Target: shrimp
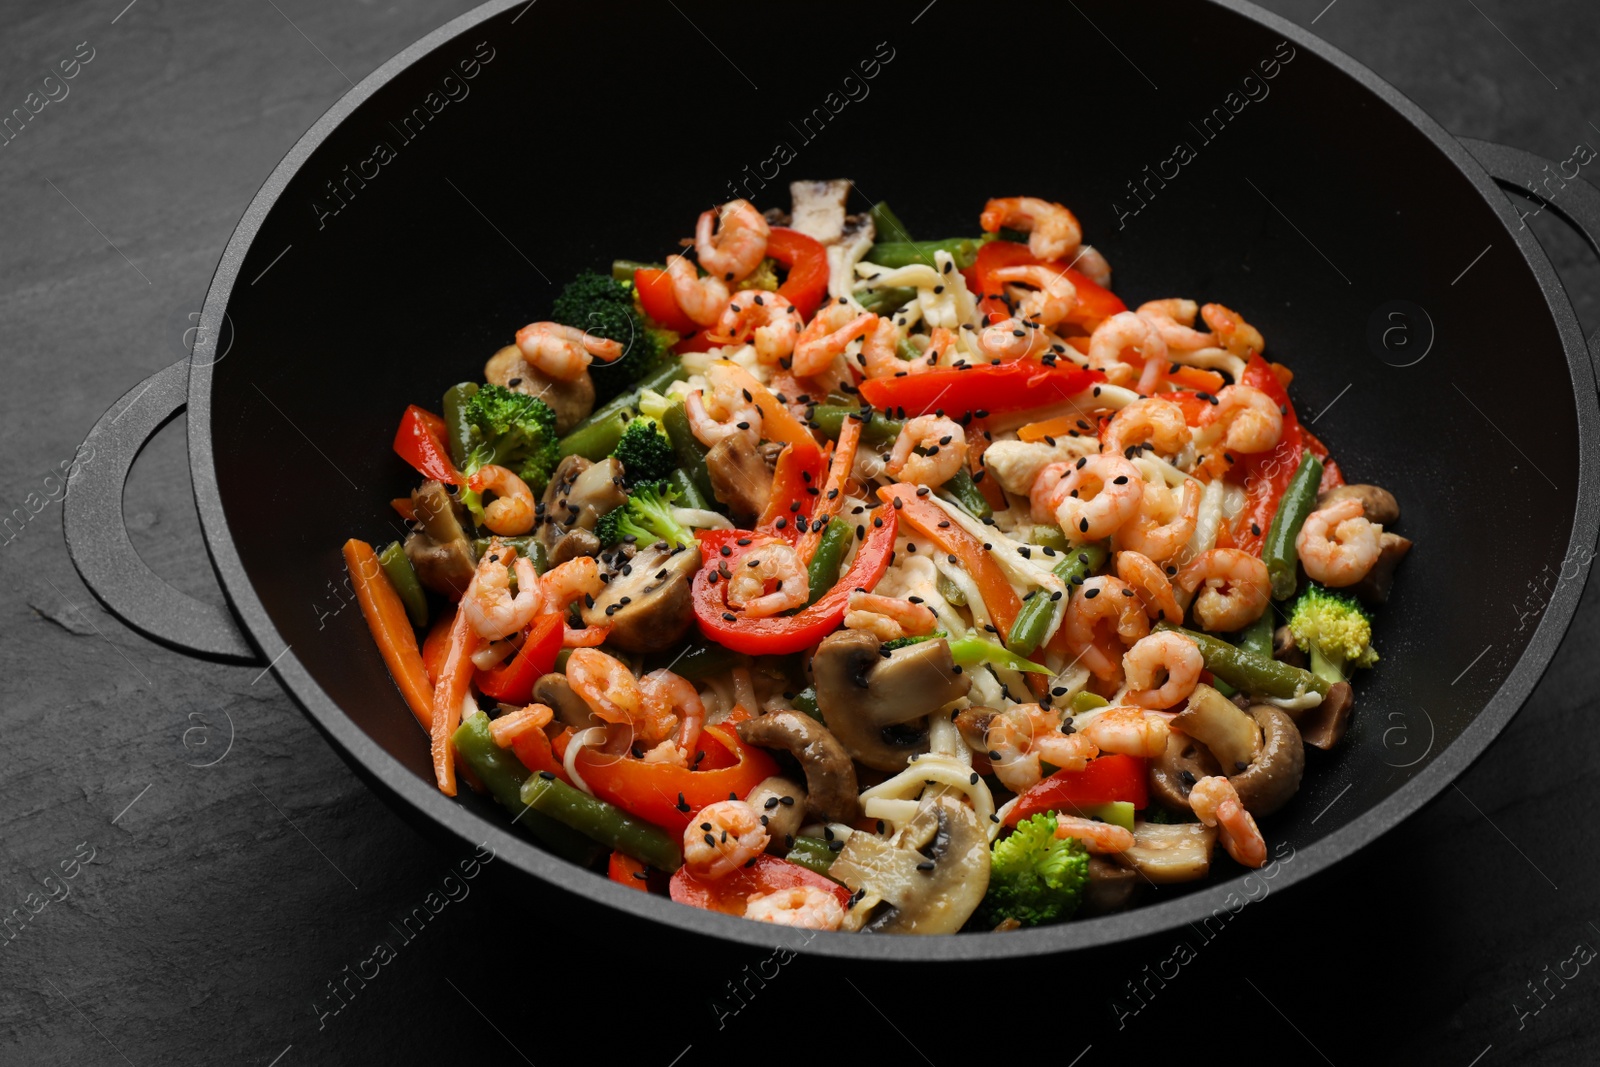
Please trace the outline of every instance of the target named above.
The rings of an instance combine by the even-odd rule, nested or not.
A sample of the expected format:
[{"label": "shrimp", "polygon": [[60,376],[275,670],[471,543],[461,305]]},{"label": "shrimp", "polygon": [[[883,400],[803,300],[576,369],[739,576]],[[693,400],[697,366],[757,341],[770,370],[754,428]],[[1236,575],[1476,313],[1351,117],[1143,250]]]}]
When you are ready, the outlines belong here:
[{"label": "shrimp", "polygon": [[845,912],[834,893],[811,885],[801,885],[753,895],[747,898],[743,917],[784,926],[818,930],[838,930],[844,922]]},{"label": "shrimp", "polygon": [[1281,438],[1283,427],[1283,413],[1277,404],[1261,390],[1247,385],[1228,385],[1216,395],[1216,403],[1208,406],[1201,416],[1200,424],[1211,440],[1221,436],[1226,448],[1242,453],[1256,453],[1268,451],[1276,446]]},{"label": "shrimp", "polygon": [[[1158,328],[1148,320],[1136,313],[1124,311],[1105,319],[1091,334],[1087,356],[1090,366],[1126,379],[1131,376],[1129,371],[1117,372],[1117,368],[1125,366],[1122,356],[1125,349],[1132,348],[1144,359],[1147,369],[1153,367],[1156,374],[1165,369],[1168,357],[1167,346]],[[1140,389],[1146,392],[1152,391],[1156,382],[1152,381],[1147,389],[1145,382],[1141,380]]]},{"label": "shrimp", "polygon": [[1169,578],[1159,565],[1142,553],[1131,550],[1118,551],[1116,561],[1116,575],[1136,593],[1152,621],[1161,620],[1177,626],[1182,620],[1182,613],[1178,608]]},{"label": "shrimp", "polygon": [[1030,197],[1008,197],[988,200],[980,216],[980,224],[986,232],[995,233],[1004,227],[1029,233],[1028,250],[1037,260],[1051,261],[1072,256],[1079,248],[1082,238],[1081,226],[1073,213],[1061,204]]},{"label": "shrimp", "polygon": [[576,630],[565,623],[570,604],[581,598],[595,596],[602,592],[605,585],[595,558],[588,556],[578,556],[549,570],[538,580],[544,603],[542,611],[562,614],[564,627],[563,642],[566,647],[591,646],[599,644],[609,632],[609,626],[592,626]]},{"label": "shrimp", "polygon": [[[807,568],[801,564],[793,548],[784,542],[774,542],[754,549],[740,557],[738,570],[727,581],[727,603],[750,618],[765,618],[806,604],[809,598],[809,582]],[[776,581],[776,587],[769,593],[767,585]]]},{"label": "shrimp", "polygon": [[1139,600],[1132,589],[1115,577],[1102,575],[1090,578],[1072,592],[1062,623],[1069,651],[1100,680],[1120,684],[1122,677],[1121,660],[1126,649],[1149,634],[1149,622]]},{"label": "shrimp", "polygon": [[1099,454],[1081,458],[1070,466],[1060,463],[1049,464],[1039,472],[1030,491],[1033,516],[1037,521],[1048,522],[1053,518],[1070,537],[1080,543],[1096,540],[1110,536],[1136,515],[1141,507],[1143,481],[1136,466],[1120,455]]},{"label": "shrimp", "polygon": [[609,362],[618,359],[625,351],[622,343],[586,333],[580,329],[552,322],[534,322],[517,331],[515,341],[524,358],[533,366],[553,378],[563,381],[573,381],[583,378],[593,357]]},{"label": "shrimp", "polygon": [[1264,351],[1265,343],[1261,333],[1235,312],[1222,305],[1213,303],[1202,306],[1199,314],[1213,332],[1212,340],[1239,358],[1247,358],[1253,353],[1259,354]]},{"label": "shrimp", "polygon": [[1102,450],[1109,453],[1121,453],[1132,458],[1128,449],[1148,443],[1158,452],[1169,456],[1179,453],[1190,443],[1191,435],[1182,408],[1173,402],[1155,397],[1147,397],[1136,400],[1118,411],[1107,426],[1103,437]]},{"label": "shrimp", "polygon": [[759,406],[744,388],[736,384],[726,366],[715,364],[706,372],[711,391],[708,404],[703,390],[698,390],[685,397],[685,412],[695,437],[709,448],[723,439],[743,432],[758,440],[762,429],[763,417]]},{"label": "shrimp", "polygon": [[476,471],[468,481],[468,488],[474,491],[488,490],[496,494],[494,499],[484,507],[484,522],[491,532],[498,535],[513,536],[525,534],[534,527],[536,515],[536,502],[533,492],[517,474],[508,468],[494,464],[487,464]]},{"label": "shrimp", "polygon": [[1096,284],[1104,288],[1110,288],[1113,270],[1104,255],[1091,245],[1081,245],[1077,254],[1069,266],[1077,270]]},{"label": "shrimp", "polygon": [[676,303],[686,316],[700,326],[709,327],[717,323],[729,301],[729,291],[727,285],[715,275],[699,276],[693,264],[681,254],[667,257],[667,269]]},{"label": "shrimp", "polygon": [[[646,743],[659,743],[657,749],[645,755],[648,761],[653,753],[658,757],[651,762],[669,762],[677,766],[686,766],[697,745],[705,719],[706,709],[694,686],[685,679],[666,669],[658,669],[639,678],[638,685],[647,712],[641,738]],[[670,737],[675,728],[678,734],[675,744]]]},{"label": "shrimp", "polygon": [[787,298],[776,292],[744,291],[732,297],[708,335],[710,341],[720,344],[741,344],[753,339],[757,357],[763,363],[775,366],[792,354],[797,336],[803,327],[800,315]]},{"label": "shrimp", "polygon": [[625,664],[605,653],[592,648],[578,648],[571,653],[566,668],[567,679],[572,689],[592,710],[594,715],[608,723],[633,725],[644,720],[647,713],[646,700],[635,677]]},{"label": "shrimp", "polygon": [[696,229],[695,245],[700,264],[709,274],[719,276],[723,282],[731,284],[753,273],[766,255],[770,228],[764,216],[747,200],[739,199],[700,214]]},{"label": "shrimp", "polygon": [[1312,512],[1305,521],[1296,539],[1296,547],[1308,577],[1330,587],[1344,587],[1358,582],[1368,573],[1380,556],[1382,527],[1365,518],[1361,501],[1347,497]]},{"label": "shrimp", "polygon": [[899,332],[892,319],[880,317],[875,326],[867,335],[861,353],[863,369],[868,378],[882,378],[921,373],[934,369],[955,338],[952,332],[942,327],[931,330],[929,343],[918,358],[910,360],[901,359],[897,350]]},{"label": "shrimp", "polygon": [[[907,421],[900,432],[886,467],[887,474],[895,478],[932,487],[940,486],[965,467],[967,458],[966,430],[958,423],[947,417],[924,415]],[[921,449],[926,454],[915,454],[915,449]]]},{"label": "shrimp", "polygon": [[1224,776],[1207,776],[1196,782],[1188,794],[1192,810],[1204,825],[1218,827],[1220,841],[1230,856],[1244,867],[1258,868],[1263,866],[1268,858],[1266,844],[1252,815],[1244,808],[1232,783]]},{"label": "shrimp", "polygon": [[1052,344],[1050,335],[1035,322],[1013,317],[985,327],[979,335],[978,346],[981,351],[993,359],[1009,362],[1041,354]]},{"label": "shrimp", "polygon": [[1203,492],[1198,481],[1186,480],[1180,490],[1172,491],[1161,485],[1147,484],[1143,490],[1138,514],[1118,530],[1117,548],[1139,553],[1158,563],[1165,562],[1183,550],[1193,535],[1199,516],[1199,507]]},{"label": "shrimp", "polygon": [[1004,267],[991,275],[999,281],[1021,283],[1033,287],[1022,298],[1018,305],[1019,312],[1043,326],[1052,326],[1062,321],[1070,314],[1077,302],[1076,288],[1061,269],[1043,265]]},{"label": "shrimp", "polygon": [[1090,819],[1056,813],[1055,835],[1058,839],[1077,838],[1091,854],[1122,852],[1133,847],[1135,840],[1132,832],[1123,827]]},{"label": "shrimp", "polygon": [[1175,585],[1181,608],[1186,610],[1197,589],[1200,595],[1194,601],[1195,616],[1205,630],[1213,632],[1230,632],[1242,629],[1259,618],[1268,606],[1271,593],[1270,579],[1265,563],[1250,553],[1236,549],[1209,549],[1179,571]]},{"label": "shrimp", "polygon": [[1144,637],[1125,653],[1122,661],[1128,686],[1127,700],[1144,708],[1168,709],[1189,697],[1197,685],[1204,666],[1204,659],[1194,641],[1178,633],[1163,631]]},{"label": "shrimp", "polygon": [[1102,752],[1148,758],[1160,756],[1165,750],[1169,736],[1168,719],[1157,712],[1135,707],[1114,707],[1095,713],[1087,723],[1079,728],[1079,732],[1095,744]]},{"label": "shrimp", "polygon": [[[539,578],[531,561],[495,536],[479,562],[475,576],[461,602],[461,608],[473,630],[487,641],[498,641],[525,628],[542,609],[544,603]],[[509,591],[509,581],[514,566],[519,592],[513,597]]]},{"label": "shrimp", "polygon": [[1099,754],[1097,747],[1087,738],[1075,732],[1064,733],[1060,712],[1048,711],[1037,704],[1018,705],[994,714],[984,727],[984,743],[988,745],[988,757],[997,776],[1009,788],[1019,793],[1038,783],[1043,778],[1041,759],[1061,769],[1080,771]]},{"label": "shrimp", "polygon": [[822,308],[800,334],[794,348],[792,369],[796,376],[809,377],[825,372],[847,345],[877,328],[878,315],[866,312],[856,315],[847,301],[842,298],[837,302]]},{"label": "shrimp", "polygon": [[843,624],[846,628],[871,632],[884,641],[931,634],[937,629],[937,618],[931,609],[922,604],[899,598],[878,595],[858,590],[851,592]]},{"label": "shrimp", "polygon": [[733,873],[765,851],[770,837],[756,808],[744,801],[735,799],[716,802],[700,809],[684,832],[683,842],[684,863],[691,873],[705,880],[718,880]]},{"label": "shrimp", "polygon": [[1146,302],[1137,309],[1138,314],[1154,325],[1171,351],[1190,352],[1212,346],[1217,340],[1214,336],[1193,329],[1199,306],[1192,300],[1180,298],[1167,298]]}]

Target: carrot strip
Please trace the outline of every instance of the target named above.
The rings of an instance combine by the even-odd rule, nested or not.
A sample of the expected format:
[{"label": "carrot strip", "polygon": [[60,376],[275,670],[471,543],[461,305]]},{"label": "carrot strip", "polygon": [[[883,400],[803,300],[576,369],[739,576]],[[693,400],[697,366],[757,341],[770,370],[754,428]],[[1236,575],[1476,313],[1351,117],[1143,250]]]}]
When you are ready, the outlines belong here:
[{"label": "carrot strip", "polygon": [[512,747],[513,742],[533,730],[540,730],[553,719],[553,710],[547,706],[535,703],[495,719],[490,723],[490,733],[495,743],[502,748]]},{"label": "carrot strip", "polygon": [[887,503],[897,502],[900,519],[934,542],[942,552],[953,555],[973,578],[997,628],[1004,634],[1008,634],[1021,608],[1021,601],[1003,572],[980,541],[950,522],[942,508],[916,495],[919,486],[907,483],[897,483],[878,489],[878,496]]},{"label": "carrot strip", "polygon": [[414,504],[409,496],[391,499],[391,506],[403,519],[409,522],[415,520]]},{"label": "carrot strip", "polygon": [[437,785],[445,795],[456,796],[456,776],[452,737],[460,722],[461,707],[474,675],[474,666],[470,657],[483,646],[484,641],[471,626],[467,612],[458,610],[451,627],[448,647],[437,684],[433,693],[431,727],[431,749]]},{"label": "carrot strip", "polygon": [[842,422],[837,443],[822,492],[813,510],[811,525],[797,542],[796,551],[802,565],[808,565],[821,542],[822,530],[832,518],[841,512],[844,501],[844,487],[853,469],[862,429],[862,422],[853,416],[847,416]]},{"label": "carrot strip", "polygon": [[[809,448],[791,444],[785,446],[777,460],[770,489],[768,504],[758,519],[757,529],[772,528],[780,517],[795,517],[797,530],[809,517],[814,496],[807,491],[813,489],[822,473],[826,454],[816,449],[814,444]],[[798,501],[801,507],[791,512],[791,505]]]},{"label": "carrot strip", "polygon": [[749,392],[753,401],[762,413],[762,436],[766,439],[796,446],[797,452],[820,451],[810,430],[792,414],[786,405],[779,401],[771,391],[738,365],[724,360],[720,365],[728,369],[729,380],[735,385]]},{"label": "carrot strip", "polygon": [[985,499],[994,510],[1005,510],[1009,505],[1004,491],[995,478],[989,476],[983,461],[983,456],[992,441],[988,434],[985,420],[975,419],[967,427],[968,462],[970,475]]},{"label": "carrot strip", "polygon": [[1018,438],[1025,442],[1034,442],[1050,437],[1067,436],[1069,432],[1077,428],[1079,417],[1071,415],[1064,415],[1038,422],[1026,424],[1018,429]]},{"label": "carrot strip", "polygon": [[1225,386],[1226,380],[1222,375],[1216,372],[1197,367],[1179,366],[1177,370],[1169,370],[1167,380],[1184,387],[1200,392],[1205,392],[1214,395]]},{"label": "carrot strip", "polygon": [[362,612],[392,678],[420,724],[427,731],[432,722],[433,689],[417,645],[416,637],[399,596],[384,574],[371,545],[356,539],[349,539],[343,547],[343,554]]}]

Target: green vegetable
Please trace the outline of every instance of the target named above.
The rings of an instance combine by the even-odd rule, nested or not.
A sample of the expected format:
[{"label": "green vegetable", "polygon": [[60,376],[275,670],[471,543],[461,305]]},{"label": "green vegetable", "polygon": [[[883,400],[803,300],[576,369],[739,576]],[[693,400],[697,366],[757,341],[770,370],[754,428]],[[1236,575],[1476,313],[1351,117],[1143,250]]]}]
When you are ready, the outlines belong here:
[{"label": "green vegetable", "polygon": [[1049,668],[1019,656],[997,643],[978,637],[968,636],[948,642],[952,657],[957,665],[965,668],[987,663],[1006,669],[1036,673],[1051,674]]},{"label": "green vegetable", "polygon": [[550,317],[554,321],[625,345],[623,356],[608,364],[597,361],[589,368],[598,399],[608,399],[628,389],[656,370],[676,340],[676,335],[651,327],[636,308],[631,280],[623,282],[604,274],[585,272],[569,282],[553,303]]},{"label": "green vegetable", "polygon": [[498,802],[514,815],[516,824],[525,827],[557,855],[584,866],[593,862],[600,850],[592,841],[582,834],[538,811],[530,810],[522,799],[521,790],[531,774],[512,752],[500,748],[491,737],[489,716],[479,710],[464,720],[452,738],[455,748]]},{"label": "green vegetable", "polygon": [[960,607],[967,606],[967,599],[964,591],[956,582],[941,571],[936,577],[936,591],[951,605]]},{"label": "green vegetable", "polygon": [[865,259],[870,262],[891,269],[917,264],[933,265],[936,251],[945,251],[951,255],[958,269],[965,269],[972,266],[976,259],[978,250],[983,242],[981,238],[960,237],[939,240],[903,242],[877,242],[869,249]]},{"label": "green vegetable", "polygon": [[993,517],[992,508],[974,481],[967,468],[963,466],[942,485],[941,495],[949,499],[980,520]]},{"label": "green vegetable", "polygon": [[399,541],[388,544],[378,555],[378,561],[387,578],[399,596],[413,627],[422,628],[426,626],[428,619],[427,601],[419,579]]},{"label": "green vegetable", "polygon": [[664,263],[648,263],[623,259],[613,260],[611,272],[613,279],[618,282],[631,284],[635,273],[639,270],[666,270]]},{"label": "green vegetable", "polygon": [[869,208],[869,216],[874,225],[874,233],[892,242],[911,242],[913,238],[906,227],[885,202],[880,201]]},{"label": "green vegetable", "polygon": [[1079,714],[1100,707],[1108,706],[1108,701],[1094,693],[1084,690],[1074,695],[1071,700],[1070,709],[1073,714]]},{"label": "green vegetable", "polygon": [[[462,470],[469,475],[488,464],[496,464],[513,470],[536,492],[542,489],[561,457],[555,430],[556,415],[552,408],[539,398],[487,383],[472,393],[460,410],[460,419],[469,425],[472,445]],[[480,509],[474,509],[474,514],[481,521]]]},{"label": "green vegetable", "polygon": [[1055,551],[1064,552],[1071,548],[1071,543],[1057,525],[1035,525],[1032,529],[1031,542],[1043,548],[1047,547]]},{"label": "green vegetable", "polygon": [[602,516],[594,528],[595,536],[606,546],[614,545],[630,535],[643,544],[665,541],[670,544],[693,547],[699,544],[692,531],[677,521],[671,513],[677,499],[677,492],[667,481],[637,485],[631,490],[626,503]]},{"label": "green vegetable", "polygon": [[621,440],[623,434],[635,418],[629,408],[610,412],[602,417],[592,415],[559,441],[558,448],[562,455],[575,454],[594,461],[602,460],[608,457]]},{"label": "green vegetable", "polygon": [[1136,815],[1134,804],[1128,801],[1114,801],[1100,804],[1078,807],[1076,813],[1081,817],[1102,822],[1132,831]]},{"label": "green vegetable", "polygon": [[1273,642],[1273,618],[1271,610],[1265,612],[1254,622],[1239,633],[1237,643],[1239,647],[1256,654],[1271,657]]},{"label": "green vegetable", "polygon": [[[1053,600],[1041,590],[1035,590],[1024,600],[1007,638],[1006,647],[1019,656],[1029,656],[1042,641],[1055,614],[1056,606],[1065,600]],[[1076,550],[1069,550],[1054,566],[1053,573],[1065,583],[1069,589],[1105,562],[1106,550],[1098,544],[1087,544]]]},{"label": "green vegetable", "polygon": [[755,289],[766,291],[774,291],[779,288],[780,282],[777,273],[777,262],[769,257],[765,257],[754,271],[737,285],[735,291],[745,291]]},{"label": "green vegetable", "polygon": [[837,440],[845,418],[855,417],[863,422],[861,437],[862,442],[869,445],[881,445],[891,443],[899,436],[903,423],[886,417],[881,413],[869,408],[864,409],[858,406],[829,404],[816,406],[810,413],[810,423],[831,439]]},{"label": "green vegetable", "polygon": [[1302,453],[1300,464],[1281,496],[1262,549],[1262,558],[1268,569],[1274,599],[1286,599],[1294,594],[1298,581],[1298,558],[1296,540],[1304,521],[1315,508],[1323,467],[1321,461],[1308,450]]},{"label": "green vegetable", "polygon": [[899,649],[927,641],[948,638],[948,634],[944,631],[936,631],[928,635],[903,637],[882,642],[880,646],[881,650],[892,652]]},{"label": "green vegetable", "polygon": [[[516,549],[519,555],[531,558],[537,572],[542,574],[546,568],[547,564],[543,545],[533,535],[500,537],[502,544]],[[472,545],[475,559],[481,559],[491,543],[491,538],[473,538]]]},{"label": "green vegetable", "polygon": [[698,680],[742,666],[748,666],[751,661],[749,656],[732,650],[716,642],[701,637],[695,639],[682,651],[661,664],[680,676],[692,680]]},{"label": "green vegetable", "polygon": [[625,428],[611,455],[622,463],[624,483],[630,487],[641,484],[661,481],[669,477],[676,467],[676,454],[671,443],[655,422],[648,418],[640,417],[632,420]]},{"label": "green vegetable", "polygon": [[1176,631],[1193,640],[1202,654],[1206,667],[1212,674],[1245,693],[1289,700],[1312,690],[1325,697],[1330,687],[1329,681],[1310,672],[1230,644],[1212,636],[1181,628],[1162,622],[1153,627],[1158,631]]},{"label": "green vegetable", "polygon": [[709,450],[693,435],[683,403],[676,403],[662,415],[662,424],[676,454],[677,465],[694,484],[703,499],[709,500],[715,499],[705,458]]},{"label": "green vegetable", "polygon": [[713,504],[701,495],[698,487],[683,469],[675,467],[666,479],[670,486],[677,491],[679,504],[683,507],[701,510],[712,510]]},{"label": "green vegetable", "polygon": [[1230,698],[1237,694],[1239,691],[1220,678],[1213,676],[1211,685],[1220,693],[1224,696]]},{"label": "green vegetable", "polygon": [[825,839],[801,836],[794,838],[793,845],[785,857],[787,861],[799,865],[819,874],[827,875],[837,853]]},{"label": "green vegetable", "polygon": [[476,382],[462,382],[445,391],[442,402],[442,417],[447,427],[448,445],[453,463],[459,470],[466,464],[474,444],[472,423],[466,418],[466,407],[479,388]]},{"label": "green vegetable", "polygon": [[837,584],[843,556],[853,536],[853,527],[841,518],[835,517],[829,520],[808,567],[809,596],[807,604],[813,604]]},{"label": "green vegetable", "polygon": [[629,814],[621,808],[583,792],[563,782],[549,771],[525,779],[520,792],[521,801],[534,811],[555,820],[601,844],[621,852],[660,870],[671,872],[682,866],[683,858],[680,842],[673,836],[650,823]]},{"label": "green vegetable", "polygon": [[1288,624],[1297,646],[1308,652],[1312,674],[1328,683],[1344,682],[1354,668],[1369,668],[1378,661],[1378,655],[1372,647],[1371,617],[1353,597],[1331,591],[1312,582],[1297,600]]},{"label": "green vegetable", "polygon": [[888,287],[880,289],[857,289],[851,296],[867,311],[880,314],[886,314],[903,306],[917,297],[916,289],[900,287]]},{"label": "green vegetable", "polygon": [[979,910],[982,922],[990,927],[1009,917],[1029,927],[1069,919],[1079,907],[1088,879],[1088,853],[1078,838],[1056,838],[1057,819],[1053,813],[1040,813],[1020,822],[1010,835],[996,841],[992,847],[990,884]]},{"label": "green vegetable", "polygon": [[637,393],[636,408],[639,414],[647,418],[659,421],[667,409],[672,405],[673,401],[665,395],[649,388],[641,388]]}]

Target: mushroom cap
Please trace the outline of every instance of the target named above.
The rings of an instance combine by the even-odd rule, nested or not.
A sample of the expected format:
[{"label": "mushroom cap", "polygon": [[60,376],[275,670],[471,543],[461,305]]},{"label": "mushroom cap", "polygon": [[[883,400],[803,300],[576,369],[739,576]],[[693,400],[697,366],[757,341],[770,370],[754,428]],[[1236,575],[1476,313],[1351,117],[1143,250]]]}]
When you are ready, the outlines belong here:
[{"label": "mushroom cap", "polygon": [[1353,691],[1348,682],[1334,683],[1320,704],[1301,713],[1298,722],[1298,727],[1304,743],[1322,750],[1328,750],[1335,746],[1345,733],[1353,707]]},{"label": "mushroom cap", "polygon": [[458,501],[446,491],[442,483],[431,479],[422,483],[411,495],[415,516],[424,529],[408,534],[403,547],[422,584],[435,592],[455,598],[464,593],[476,570],[476,560],[462,522]]},{"label": "mushroom cap", "polygon": [[923,796],[917,814],[889,840],[861,830],[851,835],[828,873],[856,890],[864,889],[891,905],[864,925],[863,932],[910,934],[948,934],[957,932],[971,916],[987,891],[990,874],[990,853],[986,834],[972,809],[952,795]]},{"label": "mushroom cap", "polygon": [[1298,790],[1303,774],[1305,761],[1302,737],[1294,722],[1283,710],[1269,704],[1255,704],[1248,711],[1262,729],[1263,743],[1255,758],[1245,770],[1228,775],[1245,809],[1260,818],[1281,809]]},{"label": "mushroom cap", "polygon": [[1343,499],[1356,499],[1362,504],[1364,516],[1371,522],[1387,526],[1399,520],[1400,510],[1397,500],[1392,493],[1376,485],[1358,483],[1338,486],[1318,496],[1317,505],[1319,509]]},{"label": "mushroom cap", "polygon": [[758,783],[744,799],[761,813],[762,823],[770,837],[767,852],[781,856],[786,855],[793,846],[794,840],[804,822],[808,798],[806,789],[789,777],[774,774]]},{"label": "mushroom cap", "polygon": [[509,345],[499,350],[486,362],[484,375],[487,382],[538,398],[548,404],[556,415],[556,432],[566,434],[593,411],[596,395],[592,379],[587,371],[571,381],[552,378],[527,362],[517,345]]},{"label": "mushroom cap", "polygon": [[[675,551],[659,543],[639,547],[630,558],[619,560],[603,592],[581,610],[583,621],[590,626],[611,626],[606,643],[626,652],[645,653],[664,651],[680,643],[694,622],[690,583],[702,560],[699,547]],[[564,545],[577,535],[569,534],[560,544]]]},{"label": "mushroom cap", "polygon": [[532,693],[533,701],[551,707],[556,719],[577,730],[605,724],[593,714],[592,708],[572,689],[565,673],[551,672],[542,676],[535,682]]},{"label": "mushroom cap", "polygon": [[878,637],[862,631],[843,630],[830,635],[819,645],[811,664],[819,709],[828,727],[853,759],[877,770],[896,771],[904,767],[911,755],[928,750],[925,731],[885,730],[919,719],[969,692],[972,681],[957,671],[945,639],[930,640],[906,646],[884,657]]},{"label": "mushroom cap", "polygon": [[749,433],[734,433],[716,443],[704,457],[714,497],[731,510],[737,518],[760,516],[769,503],[773,474]]},{"label": "mushroom cap", "polygon": [[1167,809],[1180,813],[1190,811],[1189,791],[1200,778],[1221,774],[1220,765],[1203,743],[1174,729],[1169,734],[1166,751],[1150,764],[1148,775],[1150,788],[1156,799]]},{"label": "mushroom cap", "polygon": [[788,751],[799,763],[807,779],[806,809],[819,819],[849,824],[861,818],[858,782],[850,755],[825,725],[800,712],[780,709],[737,724],[737,733],[748,744]]}]

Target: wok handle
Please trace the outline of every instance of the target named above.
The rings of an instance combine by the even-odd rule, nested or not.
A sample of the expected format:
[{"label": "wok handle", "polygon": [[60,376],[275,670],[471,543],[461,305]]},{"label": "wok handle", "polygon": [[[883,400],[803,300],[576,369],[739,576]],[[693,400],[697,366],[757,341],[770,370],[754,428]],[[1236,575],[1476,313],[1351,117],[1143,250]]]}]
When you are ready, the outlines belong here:
[{"label": "wok handle", "polygon": [[123,500],[126,479],[137,456],[152,437],[186,407],[190,363],[186,358],[145,379],[112,405],[89,432],[78,454],[87,457],[70,480],[63,505],[63,526],[70,557],[90,592],[116,617],[146,636],[185,653],[229,662],[258,663],[262,661],[228,610],[204,603],[179,590],[151,570],[139,556],[128,535]]}]

